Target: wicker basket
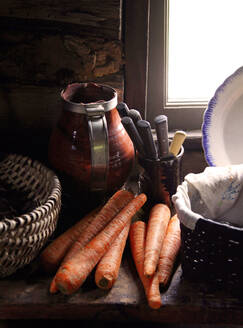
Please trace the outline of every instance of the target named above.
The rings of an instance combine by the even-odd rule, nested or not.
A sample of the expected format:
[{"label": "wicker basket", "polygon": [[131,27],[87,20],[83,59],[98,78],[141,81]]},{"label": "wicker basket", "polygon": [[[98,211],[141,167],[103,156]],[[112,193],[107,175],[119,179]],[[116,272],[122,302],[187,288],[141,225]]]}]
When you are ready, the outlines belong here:
[{"label": "wicker basket", "polygon": [[235,293],[239,290],[242,290],[243,282],[243,229],[216,222],[205,218],[202,218],[197,221],[194,231],[181,223],[181,237],[182,241],[181,248],[181,259],[183,274],[185,278],[193,281],[210,283],[231,291]]},{"label": "wicker basket", "polygon": [[[191,174],[185,177],[185,181],[178,187],[176,194],[172,198],[177,213],[180,220],[181,230],[181,260],[182,270],[184,278],[193,281],[210,283],[210,284],[227,290],[236,295],[243,289],[243,229],[242,225],[233,224],[230,216],[225,215],[225,213],[233,213],[236,208],[240,218],[242,213],[237,206],[241,203],[242,191],[239,187],[243,182],[243,166],[230,167],[229,175],[219,175],[219,178],[213,181],[212,176],[217,177],[218,172],[217,168],[210,168],[199,174]],[[192,178],[200,177],[203,184],[207,186],[207,197],[191,184]],[[221,209],[223,214],[219,217],[213,218],[209,216],[208,204],[205,200],[211,201],[208,195],[213,199],[211,203],[215,206],[210,208],[211,212]],[[226,208],[226,204],[234,204],[226,212],[221,208]],[[222,168],[220,172],[228,172],[228,168]],[[234,184],[238,186],[235,190],[233,187]],[[213,198],[211,193],[217,195]],[[209,175],[210,171],[214,175]],[[218,197],[218,201],[214,200]]]},{"label": "wicker basket", "polygon": [[16,217],[0,219],[0,277],[5,277],[10,275],[20,268],[30,263],[38,254],[41,249],[55,230],[61,205],[61,188],[60,183],[57,177],[53,172],[37,161],[34,161],[27,157],[12,155],[6,155],[0,163],[0,180],[9,186],[14,190],[24,193],[26,200],[34,201],[37,205],[34,209],[27,213]]}]

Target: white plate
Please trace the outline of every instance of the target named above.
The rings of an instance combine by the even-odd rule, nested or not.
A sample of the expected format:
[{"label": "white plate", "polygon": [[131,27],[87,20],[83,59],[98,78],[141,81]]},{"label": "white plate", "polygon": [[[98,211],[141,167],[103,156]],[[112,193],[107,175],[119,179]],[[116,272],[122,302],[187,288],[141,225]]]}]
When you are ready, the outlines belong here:
[{"label": "white plate", "polygon": [[204,113],[202,128],[202,143],[206,160],[210,166],[223,166],[243,163],[243,67],[241,67],[236,71],[223,82],[223,84],[218,87],[213,98],[209,101],[208,106]]}]

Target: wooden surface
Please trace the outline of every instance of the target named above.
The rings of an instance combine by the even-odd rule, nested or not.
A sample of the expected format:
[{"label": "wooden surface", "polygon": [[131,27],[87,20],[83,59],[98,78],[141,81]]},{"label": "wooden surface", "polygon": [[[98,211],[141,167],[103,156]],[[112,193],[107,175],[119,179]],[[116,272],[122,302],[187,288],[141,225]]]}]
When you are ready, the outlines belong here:
[{"label": "wooden surface", "polygon": [[[39,1],[39,0],[34,1],[28,0],[8,0],[0,2],[0,17],[7,19],[21,19],[25,20],[27,24],[33,22],[33,26],[37,27],[36,24],[38,21],[44,21],[49,22],[53,25],[54,22],[65,24],[72,24],[77,26],[79,30],[89,35],[109,36],[118,39],[120,38],[121,28],[121,18],[120,16],[121,4],[120,0],[107,0],[101,3],[99,0],[82,0],[77,2],[76,0],[60,0],[56,1],[50,0]],[[62,28],[66,28],[64,24]]]},{"label": "wooden surface", "polygon": [[[59,294],[53,295],[49,294],[49,285],[52,277],[39,272],[37,259],[28,266],[14,275],[0,281],[0,319],[52,319],[109,321],[123,323],[134,321],[161,323],[180,325],[185,324],[243,324],[243,301],[222,290],[216,290],[211,286],[189,282],[183,279],[181,268],[179,264],[167,291],[161,291],[163,306],[158,310],[151,310],[147,304],[142,285],[139,279],[130,253],[129,244],[127,244],[118,280],[110,292],[99,290],[94,283],[94,274],[92,273],[78,292],[70,296]],[[182,172],[183,176],[190,172],[196,173],[202,171],[206,165],[202,151],[186,151],[183,160]],[[59,222],[59,231],[67,229],[70,211],[66,207],[62,212],[63,216]]]},{"label": "wooden surface", "polygon": [[[130,253],[129,244],[127,244],[118,280],[110,292],[100,290],[95,286],[93,272],[88,278],[78,292],[70,296],[59,294],[53,295],[49,294],[49,287],[52,277],[41,273],[38,267],[38,259],[17,273],[0,281],[0,319],[33,319],[98,320],[122,322],[138,321],[180,325],[185,324],[243,324],[243,300],[235,297],[229,292],[218,290],[211,286],[184,281],[180,265],[179,265],[167,290],[161,292],[163,306],[158,310],[151,310],[147,304],[142,285],[139,279]],[[202,171],[206,165],[202,152],[185,152],[183,164],[183,175],[192,172],[196,173]],[[59,223],[61,229],[65,230],[63,219],[68,223],[70,211],[66,208]]]},{"label": "wooden surface", "polygon": [[[123,81],[124,75],[123,71],[124,61],[123,41],[121,40],[122,24],[122,0],[107,0],[103,2],[96,0],[58,0],[37,0],[33,1],[15,0],[0,1],[0,43],[1,47],[0,68],[0,80],[2,84],[0,88],[0,93],[7,94],[7,100],[11,106],[9,112],[16,109],[11,103],[15,101],[12,84],[21,87],[27,86],[31,87],[36,86],[56,87],[59,89],[74,81],[81,82],[93,81],[108,84],[117,77]],[[38,104],[34,114],[37,120],[40,114]],[[119,88],[123,93],[123,82],[119,84]],[[45,107],[51,109],[50,103],[46,102]],[[34,95],[31,90],[28,98]],[[24,108],[25,101],[22,105]]]},{"label": "wooden surface", "polygon": [[146,98],[147,78],[148,80],[147,71],[147,65],[148,51],[147,47],[148,37],[148,11],[149,1],[145,0],[136,0],[130,1],[128,0],[124,2],[125,4],[125,60],[125,100],[130,108],[134,108],[140,111],[143,119],[146,119],[147,100]]},{"label": "wooden surface", "polygon": [[239,299],[228,296],[222,291],[214,291],[207,286],[187,282],[182,279],[180,266],[177,270],[171,282],[169,289],[161,294],[163,305],[159,310],[151,310],[147,305],[142,286],[138,278],[128,250],[126,250],[127,253],[123,261],[119,277],[115,285],[110,292],[102,291],[97,288],[94,284],[92,276],[88,279],[80,290],[76,294],[69,296],[65,296],[60,294],[54,295],[50,295],[48,290],[51,277],[40,276],[33,274],[26,277],[17,276],[7,279],[3,279],[0,283],[0,319],[74,319],[120,321],[118,322],[137,321],[182,324],[196,324],[200,323],[217,324],[241,324],[243,321],[243,303]]}]

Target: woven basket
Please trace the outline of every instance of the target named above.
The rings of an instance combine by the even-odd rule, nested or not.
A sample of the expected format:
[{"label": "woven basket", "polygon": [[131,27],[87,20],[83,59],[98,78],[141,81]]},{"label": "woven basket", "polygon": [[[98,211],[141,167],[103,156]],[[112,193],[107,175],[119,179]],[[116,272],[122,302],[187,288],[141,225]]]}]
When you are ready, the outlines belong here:
[{"label": "woven basket", "polygon": [[[241,216],[243,211],[241,211],[243,184],[243,165],[218,168],[208,168],[203,172],[199,174],[189,174],[178,188],[176,194],[172,198],[176,211],[180,220],[181,232],[181,262],[183,275],[186,279],[199,282],[206,282],[229,291],[233,294],[238,295],[242,291],[243,285],[243,228]],[[204,188],[199,191],[192,182],[194,181],[201,182]],[[209,213],[223,213],[215,218]],[[237,217],[232,217],[226,213],[237,213]],[[238,225],[235,223],[239,216],[240,220]],[[210,201],[213,206],[209,208]]]},{"label": "woven basket", "polygon": [[5,277],[10,275],[20,268],[30,263],[38,254],[41,249],[55,230],[61,205],[61,188],[60,183],[57,177],[53,172],[37,161],[34,161],[27,157],[12,155],[6,155],[0,163],[0,181],[10,186],[12,190],[24,193],[26,200],[34,201],[37,205],[34,209],[27,213],[16,217],[0,219],[0,277]]},{"label": "woven basket", "polygon": [[226,224],[218,223],[208,219],[202,218],[198,220],[194,230],[192,230],[181,223],[181,259],[183,274],[185,278],[194,281],[210,283],[229,290],[237,295],[237,291],[242,290],[243,282],[243,228],[233,227]]}]

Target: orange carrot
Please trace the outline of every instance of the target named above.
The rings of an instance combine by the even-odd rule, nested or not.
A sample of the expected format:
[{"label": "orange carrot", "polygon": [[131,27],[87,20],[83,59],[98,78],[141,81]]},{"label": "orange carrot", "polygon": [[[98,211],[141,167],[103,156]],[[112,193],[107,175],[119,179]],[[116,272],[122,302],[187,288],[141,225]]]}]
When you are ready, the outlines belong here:
[{"label": "orange carrot", "polygon": [[54,279],[57,287],[63,294],[71,294],[78,290],[79,288],[84,282],[95,266],[108,250],[114,241],[125,226],[142,206],[143,206],[147,199],[146,195],[142,193],[128,203],[115,217],[105,228],[84,247],[78,251],[62,263]]},{"label": "orange carrot", "polygon": [[57,287],[54,278],[51,282],[49,290],[51,294],[57,293],[58,292],[58,288]]},{"label": "orange carrot", "polygon": [[40,255],[40,263],[43,269],[48,273],[55,272],[60,264],[65,255],[71,246],[77,239],[81,233],[84,228],[85,230],[92,221],[100,209],[102,207],[98,207],[86,215],[80,220],[59,236],[54,240],[44,249]]},{"label": "orange carrot", "polygon": [[168,206],[164,204],[155,204],[150,211],[148,223],[146,239],[145,246],[144,272],[147,277],[151,277],[155,272],[157,267],[162,244],[166,231],[171,214],[170,210]]},{"label": "orange carrot", "polygon": [[118,277],[121,262],[123,253],[126,243],[129,231],[130,225],[130,220],[113,243],[110,248],[107,252],[102,258],[98,264],[95,273],[95,280],[96,284],[99,288],[107,290],[111,289]]},{"label": "orange carrot", "polygon": [[146,223],[142,221],[137,221],[132,223],[130,229],[129,235],[130,241],[130,245],[132,254],[138,274],[143,285],[148,303],[151,308],[156,309],[160,308],[161,304],[161,297],[159,289],[159,285],[158,276],[156,272],[150,279],[144,275],[144,258],[145,252],[146,230]]},{"label": "orange carrot", "polygon": [[126,190],[119,190],[113,195],[103,207],[98,214],[87,228],[82,231],[79,237],[76,241],[72,246],[67,254],[64,259],[64,262],[70,258],[91,241],[99,232],[103,230],[106,225],[128,204],[130,200],[134,199],[134,195],[130,192]]},{"label": "orange carrot", "polygon": [[[130,192],[126,190],[118,190],[107,202],[102,208],[92,221],[86,228],[82,230],[78,238],[72,245],[66,254],[62,262],[63,264],[70,259],[94,238],[119,212],[122,209],[127,205],[130,200],[134,198],[134,195]],[[53,293],[58,290],[55,286],[55,276],[51,284],[50,293]]]},{"label": "orange carrot", "polygon": [[159,288],[159,284],[158,273],[156,272],[151,278],[147,278],[150,280],[149,286],[147,290],[147,297],[149,305],[152,309],[156,309],[160,308],[162,304],[160,292]]},{"label": "orange carrot", "polygon": [[172,271],[174,266],[175,260],[178,254],[180,247],[181,243],[180,224],[179,220],[176,214],[170,220],[167,230],[166,235],[163,242],[159,260],[158,269],[159,283],[165,286],[168,282],[171,276]]}]

